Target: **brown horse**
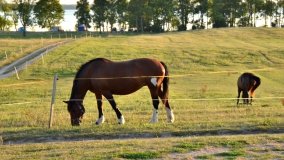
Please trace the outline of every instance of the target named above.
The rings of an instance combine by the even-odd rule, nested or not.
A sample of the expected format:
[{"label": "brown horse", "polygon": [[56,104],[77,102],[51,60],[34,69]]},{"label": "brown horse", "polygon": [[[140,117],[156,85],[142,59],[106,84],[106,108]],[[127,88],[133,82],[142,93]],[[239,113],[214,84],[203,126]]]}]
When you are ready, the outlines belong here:
[{"label": "brown horse", "polygon": [[[237,106],[239,102],[240,93],[243,92],[242,95],[243,100],[244,104],[250,104],[252,103],[252,99],[254,95],[254,92],[259,85],[260,85],[261,81],[261,79],[253,74],[251,73],[243,73],[238,79],[237,83],[238,89]],[[249,92],[251,93],[248,93]],[[250,98],[249,97],[250,95]],[[249,101],[250,100],[250,103]]]},{"label": "brown horse", "polygon": [[94,93],[96,97],[99,116],[95,124],[101,124],[105,120],[102,109],[102,97],[104,96],[110,103],[117,116],[119,124],[124,124],[125,122],[124,118],[117,106],[116,102],[113,98],[113,95],[126,95],[135,92],[145,85],[149,88],[154,108],[151,122],[157,122],[158,107],[160,98],[165,106],[169,123],[174,121],[174,115],[168,101],[168,95],[169,91],[168,87],[169,83],[168,70],[164,63],[153,59],[143,58],[120,62],[115,62],[102,58],[96,58],[82,65],[76,75],[73,84],[70,100],[64,102],[68,104],[68,108],[71,118],[71,125],[80,125],[81,120],[85,111],[83,104],[83,100],[87,92],[90,91]]}]

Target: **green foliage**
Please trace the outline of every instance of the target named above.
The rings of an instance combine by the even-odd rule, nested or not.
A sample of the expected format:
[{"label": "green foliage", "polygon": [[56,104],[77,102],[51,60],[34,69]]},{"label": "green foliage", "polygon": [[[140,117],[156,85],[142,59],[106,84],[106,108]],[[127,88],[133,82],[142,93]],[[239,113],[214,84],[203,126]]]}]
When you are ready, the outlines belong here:
[{"label": "green foliage", "polygon": [[215,156],[220,157],[222,157],[226,159],[236,159],[238,157],[246,155],[244,154],[246,153],[242,150],[231,150],[233,151],[226,152],[215,154]]},{"label": "green foliage", "polygon": [[160,158],[160,157],[159,153],[155,152],[151,152],[150,151],[146,152],[130,152],[122,153],[118,156],[121,158],[130,159],[151,159]]},{"label": "green foliage", "polygon": [[17,10],[19,15],[19,19],[23,27],[23,35],[25,38],[26,34],[26,27],[32,25],[33,23],[31,16],[32,18],[32,12],[34,5],[34,0],[20,0],[18,1],[19,0],[15,1],[15,2],[17,6]]},{"label": "green foliage", "polygon": [[108,1],[106,0],[96,0],[92,7],[93,8],[91,8],[94,13],[93,17],[93,21],[96,25],[96,26],[100,31],[100,33],[103,26],[104,28],[104,22],[106,21],[107,17],[107,11]]},{"label": "green foliage", "polygon": [[37,20],[37,24],[43,28],[47,28],[51,29],[52,27],[57,25],[60,24],[60,21],[63,20],[64,11],[63,8],[59,2],[59,0],[39,0],[35,5],[33,11],[35,16]]},{"label": "green foliage", "polygon": [[92,27],[90,26],[91,20],[90,9],[91,11],[89,3],[87,0],[79,0],[81,1],[77,1],[76,10],[77,10],[74,15],[76,16],[78,25],[83,24],[88,28]]},{"label": "green foliage", "polygon": [[175,146],[174,147],[174,151],[179,152],[186,152],[200,150],[202,147],[203,149],[206,144],[205,143],[197,142],[192,142],[188,143],[184,142],[179,144]]}]

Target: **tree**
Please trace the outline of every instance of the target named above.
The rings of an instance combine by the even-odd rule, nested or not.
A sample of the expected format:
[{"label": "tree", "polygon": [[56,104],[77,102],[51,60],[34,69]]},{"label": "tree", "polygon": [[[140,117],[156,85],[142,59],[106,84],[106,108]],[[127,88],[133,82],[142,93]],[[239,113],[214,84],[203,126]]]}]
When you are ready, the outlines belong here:
[{"label": "tree", "polygon": [[2,31],[6,29],[7,28],[9,29],[12,24],[12,23],[8,18],[11,11],[11,8],[9,4],[4,0],[0,0],[0,11],[4,14],[2,15],[4,16],[0,15],[0,30],[2,30]]},{"label": "tree", "polygon": [[117,2],[119,1],[115,0],[109,0],[107,4],[107,8],[106,15],[107,21],[110,25],[111,31],[113,28],[113,26],[117,19]]},{"label": "tree", "polygon": [[150,23],[149,22],[149,10],[148,6],[149,0],[132,0],[129,2],[128,13],[129,17],[128,21],[130,29],[131,28],[137,28],[135,29],[139,32],[144,32],[145,27],[146,28],[149,28]]},{"label": "tree", "polygon": [[226,5],[225,3],[225,7],[227,10],[225,13],[227,14],[229,27],[235,27],[236,22],[236,18],[240,18],[241,16],[241,8],[242,4],[241,2],[243,1],[239,0],[230,0],[232,1],[227,1]]},{"label": "tree", "polygon": [[63,20],[64,11],[62,6],[59,2],[59,0],[40,0],[35,4],[34,9],[34,14],[36,18],[37,22],[37,24],[43,28],[47,28],[51,29],[52,27],[57,25],[60,24],[60,21]]},{"label": "tree", "polygon": [[279,20],[278,21],[280,29],[281,28],[283,24],[284,12],[284,0],[279,0],[277,4],[278,4],[278,5],[279,19],[278,17]]},{"label": "tree", "polygon": [[174,9],[176,6],[175,1],[169,0],[153,0],[149,1],[149,7],[150,11],[149,12],[151,16],[151,20],[152,22],[150,27],[150,31],[155,32],[163,32],[165,29],[165,25],[171,20],[174,15]]},{"label": "tree", "polygon": [[19,21],[19,17],[17,9],[18,7],[16,3],[12,3],[14,4],[11,4],[11,10],[12,8],[11,14],[12,20],[16,31],[17,31],[18,21]]},{"label": "tree", "polygon": [[123,31],[126,27],[126,26],[128,14],[127,9],[128,11],[128,0],[117,0],[117,21],[122,29]]},{"label": "tree", "polygon": [[189,13],[193,13],[193,6],[191,2],[191,0],[178,0],[178,6],[177,13],[181,23],[178,27],[179,32],[180,31],[184,31],[187,30],[187,25],[189,21],[188,17]]},{"label": "tree", "polygon": [[102,31],[102,27],[104,32],[104,22],[106,21],[107,17],[107,2],[108,4],[107,0],[94,0],[94,3],[91,9],[92,9],[94,13],[93,17],[93,21],[96,25],[97,28],[99,28],[101,34]]},{"label": "tree", "polygon": [[225,2],[222,0],[213,0],[212,2],[212,6],[210,16],[213,24],[213,28],[226,27],[228,26],[226,21],[225,12]]},{"label": "tree", "polygon": [[276,10],[276,3],[271,0],[265,0],[265,2],[263,6],[263,13],[265,21],[265,26],[267,26],[267,17],[270,16],[272,20],[272,17]]},{"label": "tree", "polygon": [[20,21],[23,26],[23,35],[25,38],[26,34],[26,30],[27,26],[29,26],[33,24],[33,22],[31,18],[32,14],[31,13],[33,9],[34,4],[34,0],[15,0],[15,4],[16,3],[18,7],[17,11],[18,9],[19,17]]},{"label": "tree", "polygon": [[86,28],[90,28],[91,27],[90,24],[92,20],[91,18],[90,11],[91,10],[90,7],[88,0],[79,0],[81,1],[77,1],[76,9],[77,11],[73,14],[76,16],[77,20],[78,26],[81,24],[84,24]]},{"label": "tree", "polygon": [[[205,28],[204,19],[205,14],[208,17],[209,1],[207,0],[196,0],[193,2],[195,5],[195,11],[194,13],[199,15],[199,17],[200,17],[198,21],[196,22],[199,22],[194,24],[198,26],[195,27],[203,29]],[[206,25],[207,23],[207,29],[208,27],[208,18],[207,20]]]}]

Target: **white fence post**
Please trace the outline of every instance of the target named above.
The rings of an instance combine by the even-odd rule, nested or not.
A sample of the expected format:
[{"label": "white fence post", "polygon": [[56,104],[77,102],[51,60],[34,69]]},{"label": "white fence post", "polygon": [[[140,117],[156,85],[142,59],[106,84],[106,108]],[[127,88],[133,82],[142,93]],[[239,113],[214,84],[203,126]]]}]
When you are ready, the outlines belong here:
[{"label": "white fence post", "polygon": [[19,80],[20,79],[18,73],[17,68],[14,66],[15,71],[17,79]]},{"label": "white fence post", "polygon": [[51,101],[50,113],[49,122],[49,128],[53,127],[52,126],[53,118],[53,110],[55,101],[56,89],[56,83],[58,79],[58,75],[56,74],[55,74],[53,82],[52,98]]}]

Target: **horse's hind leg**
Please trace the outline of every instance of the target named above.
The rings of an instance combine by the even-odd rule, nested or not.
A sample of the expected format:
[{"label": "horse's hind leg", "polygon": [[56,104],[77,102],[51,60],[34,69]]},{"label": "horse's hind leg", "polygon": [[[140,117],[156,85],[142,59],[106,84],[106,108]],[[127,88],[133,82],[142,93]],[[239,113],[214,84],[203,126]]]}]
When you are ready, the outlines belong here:
[{"label": "horse's hind leg", "polygon": [[249,93],[250,100],[249,104],[252,105],[253,98],[254,94],[254,91],[250,90],[250,95]]},{"label": "horse's hind leg", "polygon": [[168,101],[168,97],[164,97],[162,96],[162,92],[160,89],[158,93],[159,94],[159,98],[160,97],[162,101],[165,106],[166,109],[168,122],[173,123],[174,121],[174,115]]},{"label": "horse's hind leg", "polygon": [[123,116],[118,108],[116,103],[114,99],[113,98],[112,94],[110,93],[107,93],[103,94],[107,99],[111,105],[116,114],[118,119],[118,123],[120,124],[124,124],[125,122],[125,120]]},{"label": "horse's hind leg", "polygon": [[156,88],[155,89],[153,88],[149,88],[150,90],[152,100],[153,108],[154,106],[152,117],[150,122],[153,123],[159,122],[158,121],[158,111],[159,101],[158,97],[159,99],[158,94]]},{"label": "horse's hind leg", "polygon": [[246,103],[248,105],[249,100],[249,96],[247,91],[245,90],[244,89],[242,96],[242,97],[245,105]]},{"label": "horse's hind leg", "polygon": [[99,113],[98,120],[96,122],[97,125],[102,124],[100,123],[104,123],[105,120],[102,109],[102,95],[100,94],[96,94],[97,104],[98,111]]},{"label": "horse's hind leg", "polygon": [[242,89],[238,88],[238,92],[237,101],[237,106],[239,103],[239,101],[241,90]]}]

